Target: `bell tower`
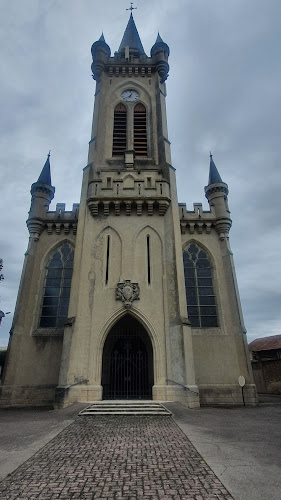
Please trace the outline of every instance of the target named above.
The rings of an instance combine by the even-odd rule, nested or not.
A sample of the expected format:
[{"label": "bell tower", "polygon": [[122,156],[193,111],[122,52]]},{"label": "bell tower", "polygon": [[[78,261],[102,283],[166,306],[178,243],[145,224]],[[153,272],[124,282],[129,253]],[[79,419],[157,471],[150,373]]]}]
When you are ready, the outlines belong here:
[{"label": "bell tower", "polygon": [[[119,49],[112,55],[103,35],[92,46],[92,71],[96,86],[93,121],[87,166],[84,170],[69,311],[70,319],[64,336],[59,385],[56,392],[58,404],[65,405],[75,401],[88,401],[111,397],[117,399],[146,398],[181,401],[191,407],[199,406],[198,390],[195,381],[190,324],[187,318],[182,260],[180,225],[174,169],[171,164],[166,115],[166,84],[169,68],[169,47],[158,34],[149,56],[145,52],[131,12]],[[126,362],[126,373],[120,372]]]}]

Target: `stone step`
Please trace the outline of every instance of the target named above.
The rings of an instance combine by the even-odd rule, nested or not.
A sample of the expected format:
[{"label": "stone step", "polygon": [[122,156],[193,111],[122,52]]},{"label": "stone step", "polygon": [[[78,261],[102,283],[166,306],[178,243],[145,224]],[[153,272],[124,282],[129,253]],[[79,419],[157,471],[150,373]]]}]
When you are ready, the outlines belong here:
[{"label": "stone step", "polygon": [[126,403],[118,403],[96,402],[91,404],[82,410],[79,414],[79,416],[90,415],[125,415],[140,416],[144,415],[165,416],[171,416],[171,412],[165,408],[162,404],[158,403],[134,403],[130,402]]}]

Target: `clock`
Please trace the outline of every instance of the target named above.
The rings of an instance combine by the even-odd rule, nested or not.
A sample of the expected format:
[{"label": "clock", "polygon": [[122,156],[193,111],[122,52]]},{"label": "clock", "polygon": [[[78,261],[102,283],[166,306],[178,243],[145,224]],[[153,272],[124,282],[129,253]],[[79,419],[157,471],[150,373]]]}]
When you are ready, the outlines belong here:
[{"label": "clock", "polygon": [[138,100],[139,99],[139,95],[137,91],[133,90],[126,90],[122,92],[121,96],[124,101],[129,102],[133,102]]}]

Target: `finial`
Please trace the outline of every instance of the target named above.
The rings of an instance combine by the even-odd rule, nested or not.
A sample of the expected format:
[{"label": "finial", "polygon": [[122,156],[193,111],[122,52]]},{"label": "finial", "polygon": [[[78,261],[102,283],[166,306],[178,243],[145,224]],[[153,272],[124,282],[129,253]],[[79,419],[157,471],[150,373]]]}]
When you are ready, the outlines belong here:
[{"label": "finial", "polygon": [[130,2],[131,5],[129,9],[128,7],[126,10],[130,10],[131,12],[132,15],[132,10],[138,9],[136,8],[138,7],[133,7],[133,2]]},{"label": "finial", "polygon": [[211,160],[213,156],[210,150],[210,158]]},{"label": "finial", "polygon": [[51,149],[50,151],[49,149],[49,152],[47,156],[48,160],[50,157]]}]

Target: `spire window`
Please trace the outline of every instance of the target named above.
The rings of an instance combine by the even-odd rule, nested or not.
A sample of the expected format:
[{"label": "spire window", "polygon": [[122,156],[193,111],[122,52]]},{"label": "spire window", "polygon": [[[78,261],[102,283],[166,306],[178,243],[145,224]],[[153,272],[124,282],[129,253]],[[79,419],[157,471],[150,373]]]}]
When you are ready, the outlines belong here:
[{"label": "spire window", "polygon": [[146,118],[146,110],[144,104],[139,103],[134,106],[134,148],[136,156],[140,156],[145,157],[147,156],[147,141]]},{"label": "spire window", "polygon": [[113,142],[113,147],[112,156],[123,156],[125,149],[126,151],[127,139],[127,111],[125,105],[120,103],[115,107],[114,114]]},{"label": "spire window", "polygon": [[206,253],[197,245],[195,243],[191,243],[183,252],[184,273],[186,293],[188,317],[192,327],[199,327],[203,328],[216,327],[218,326],[216,299],[213,286],[212,267],[210,260]]},{"label": "spire window", "polygon": [[40,324],[40,328],[59,327],[63,327],[67,319],[71,284],[73,268],[74,248],[68,243],[67,242],[53,252],[47,264],[44,290]]}]

